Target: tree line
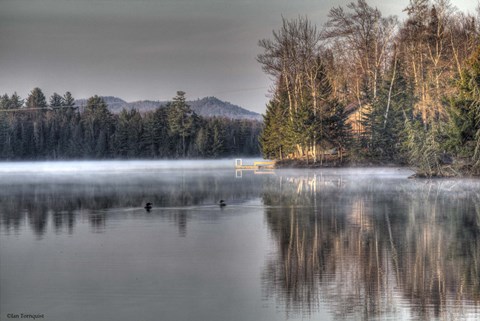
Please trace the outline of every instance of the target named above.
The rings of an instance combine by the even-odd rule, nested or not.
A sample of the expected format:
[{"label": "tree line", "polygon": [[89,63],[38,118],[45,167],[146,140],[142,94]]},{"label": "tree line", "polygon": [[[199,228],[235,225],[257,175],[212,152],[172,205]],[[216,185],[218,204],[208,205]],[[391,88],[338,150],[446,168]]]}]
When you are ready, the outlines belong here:
[{"label": "tree line", "polygon": [[117,115],[110,112],[104,100],[98,96],[89,97],[85,106],[76,106],[70,91],[61,96],[55,92],[48,101],[40,88],[34,88],[24,102],[16,93],[11,95],[5,94],[0,98],[0,160],[93,159],[132,158],[218,158],[232,156],[252,156],[260,154],[258,139],[262,126],[261,122],[248,120],[237,120],[222,118],[202,118],[193,112],[185,100],[185,93],[181,91],[165,106],[160,106],[155,110],[142,114],[136,110],[123,110]]},{"label": "tree line", "polygon": [[478,17],[458,11],[446,0],[411,0],[405,9],[406,19],[400,22],[396,16],[383,16],[379,9],[372,7],[364,0],[358,0],[344,7],[334,7],[329,12],[327,22],[319,28],[307,18],[284,19],[280,29],[273,31],[273,38],[260,40],[259,45],[263,51],[257,58],[265,72],[275,79],[275,87],[264,118],[264,130],[261,135],[262,151],[266,157],[281,159],[285,158],[302,159],[313,162],[322,162],[327,151],[337,151],[340,160],[345,154],[350,162],[411,164],[417,168],[418,172],[428,176],[464,173],[480,174],[480,27]]}]

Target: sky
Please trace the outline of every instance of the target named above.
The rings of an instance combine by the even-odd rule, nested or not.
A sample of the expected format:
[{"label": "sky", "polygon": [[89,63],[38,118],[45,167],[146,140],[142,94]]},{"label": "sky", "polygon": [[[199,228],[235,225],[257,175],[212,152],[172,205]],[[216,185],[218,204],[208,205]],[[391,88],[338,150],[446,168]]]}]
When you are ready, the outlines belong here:
[{"label": "sky", "polygon": [[[104,96],[117,96],[127,101],[148,100],[169,100],[180,90],[185,91],[188,100],[214,96],[253,111],[264,112],[272,82],[262,71],[256,57],[261,51],[257,44],[260,39],[271,37],[272,31],[280,28],[282,16],[289,19],[305,15],[319,27],[326,21],[328,12],[333,6],[344,6],[353,0],[0,0],[0,94],[17,92],[24,99],[34,87],[40,87],[48,97],[55,92],[62,94],[69,90],[75,98],[87,98],[96,94]],[[402,11],[408,4],[410,0],[366,0],[369,4],[380,9],[384,15],[394,14],[402,16]],[[452,4],[462,11],[474,13],[478,0],[451,0]]]}]

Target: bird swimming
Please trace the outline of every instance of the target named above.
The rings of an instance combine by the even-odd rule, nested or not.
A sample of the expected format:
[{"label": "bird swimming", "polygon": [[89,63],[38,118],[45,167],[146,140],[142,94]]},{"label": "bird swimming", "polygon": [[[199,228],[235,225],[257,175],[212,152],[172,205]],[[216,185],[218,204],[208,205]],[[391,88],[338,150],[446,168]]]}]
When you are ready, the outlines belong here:
[{"label": "bird swimming", "polygon": [[227,205],[224,200],[220,200],[219,202],[219,206],[222,207],[226,206]]},{"label": "bird swimming", "polygon": [[148,211],[150,211],[152,208],[152,203],[148,202],[148,204],[147,202],[144,208]]}]

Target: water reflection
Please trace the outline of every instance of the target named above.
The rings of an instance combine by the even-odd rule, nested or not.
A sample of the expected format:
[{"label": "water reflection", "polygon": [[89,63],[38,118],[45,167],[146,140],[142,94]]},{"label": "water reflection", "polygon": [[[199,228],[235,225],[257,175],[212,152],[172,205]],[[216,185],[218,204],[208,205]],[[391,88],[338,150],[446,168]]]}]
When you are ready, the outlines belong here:
[{"label": "water reflection", "polygon": [[332,314],[338,319],[372,319],[386,317],[448,320],[476,315],[480,300],[480,185],[478,181],[463,183],[459,181],[415,181],[385,177],[373,178],[338,175],[319,175],[314,173],[303,176],[285,174],[276,180],[270,180],[264,190],[265,215],[275,243],[275,250],[266,265],[263,278],[267,296],[274,297],[285,307],[288,313],[309,315],[326,305]]},{"label": "water reflection", "polygon": [[[87,218],[94,232],[103,232],[109,218],[123,212],[134,213],[138,216],[150,214],[163,216],[177,225],[180,237],[187,234],[188,211],[195,207],[218,210],[218,199],[225,199],[231,204],[238,204],[258,196],[263,185],[255,183],[252,175],[247,175],[240,180],[234,180],[232,170],[222,170],[202,172],[177,170],[151,173],[111,173],[105,174],[97,173],[78,176],[69,174],[56,176],[35,174],[2,176],[0,180],[0,227],[7,233],[19,233],[24,225],[30,226],[35,235],[40,238],[45,234],[50,223],[56,234],[74,233],[77,220]],[[148,213],[143,206],[148,202],[153,203],[153,207]],[[165,208],[169,211],[159,211]]]},{"label": "water reflection", "polygon": [[[235,319],[279,319],[277,312],[267,312],[252,298],[263,289],[268,306],[272,300],[291,318],[370,320],[374,319],[425,320],[476,319],[480,313],[480,180],[407,180],[409,173],[395,170],[351,172],[347,170],[278,171],[273,175],[254,175],[248,172],[236,179],[233,170],[180,170],[171,171],[90,173],[53,175],[31,174],[0,174],[0,234],[6,242],[2,254],[11,260],[14,267],[36,264],[36,268],[49,274],[51,266],[40,264],[55,259],[72,267],[57,270],[58,285],[69,291],[72,278],[80,285],[93,278],[95,285],[112,289],[118,286],[125,292],[125,303],[130,297],[146,304],[147,312],[173,307],[170,315],[172,320],[201,296],[208,298],[217,295],[222,304],[226,295],[234,293],[236,307],[223,311],[226,315],[240,307],[253,313],[247,317],[238,314]],[[108,281],[90,274],[90,266],[99,271],[107,264],[117,279]],[[146,284],[153,284],[149,291],[157,296],[175,289],[175,295],[143,301]],[[12,270],[3,269],[4,280],[12,279],[11,288],[21,281]],[[259,258],[257,267],[250,266],[253,256],[246,255],[256,251]],[[10,301],[21,302],[31,294],[27,291]],[[225,316],[206,314],[204,319],[223,320]],[[199,227],[200,219],[219,224]],[[44,277],[32,274],[29,285]],[[222,209],[217,204],[221,198],[229,205]],[[105,256],[118,261],[109,265],[103,260]],[[253,243],[253,248],[243,247],[246,238]],[[144,279],[143,287],[137,287],[137,276]],[[148,213],[144,207],[148,201],[154,204]],[[125,253],[137,259],[125,263]],[[100,290],[96,289],[79,293],[86,296]],[[31,233],[41,242],[30,243]],[[25,258],[30,258],[29,264],[15,262]],[[243,219],[242,213],[254,213],[247,219]],[[49,238],[51,234],[73,236]],[[239,219],[229,226],[230,217]],[[102,312],[113,311],[112,304]],[[238,277],[235,287],[230,282]],[[262,267],[261,282],[257,280]],[[76,250],[85,254],[77,257]],[[172,240],[171,234],[181,237]],[[204,311],[200,305],[196,311]]]}]

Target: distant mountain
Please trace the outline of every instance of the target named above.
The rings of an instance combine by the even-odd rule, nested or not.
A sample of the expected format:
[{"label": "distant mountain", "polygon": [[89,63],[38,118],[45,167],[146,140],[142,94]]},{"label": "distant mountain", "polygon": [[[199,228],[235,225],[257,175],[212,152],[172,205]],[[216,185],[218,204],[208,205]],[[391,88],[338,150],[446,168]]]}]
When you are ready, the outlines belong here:
[{"label": "distant mountain", "polygon": [[262,115],[245,109],[236,105],[220,100],[215,97],[207,97],[200,99],[187,102],[198,115],[205,117],[222,117],[236,119],[248,119],[263,120]]},{"label": "distant mountain", "polygon": [[[119,113],[122,109],[128,105],[129,104],[125,101],[117,97],[109,96],[103,96],[104,101],[106,102],[108,106],[110,111],[114,113]],[[78,99],[76,100],[75,101],[75,105],[80,106],[86,106],[87,102],[87,99]]]},{"label": "distant mountain", "polygon": [[[246,119],[263,121],[262,115],[221,100],[215,97],[207,97],[191,101],[187,101],[187,103],[195,113],[203,117],[221,117],[233,119]],[[165,101],[156,101],[146,100],[131,102],[127,102],[117,97],[107,96],[101,97],[104,99],[112,113],[119,113],[124,109],[130,110],[135,109],[142,113],[154,110],[159,107],[164,107],[169,102]],[[87,99],[76,99],[76,105],[85,106],[87,102]]]}]

